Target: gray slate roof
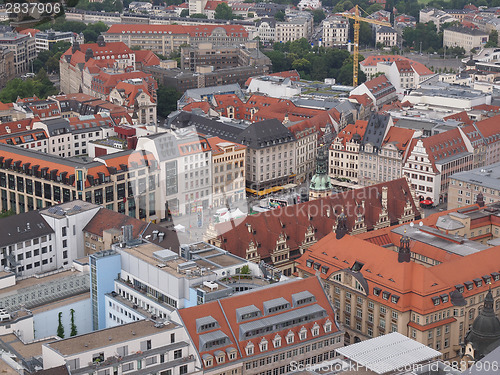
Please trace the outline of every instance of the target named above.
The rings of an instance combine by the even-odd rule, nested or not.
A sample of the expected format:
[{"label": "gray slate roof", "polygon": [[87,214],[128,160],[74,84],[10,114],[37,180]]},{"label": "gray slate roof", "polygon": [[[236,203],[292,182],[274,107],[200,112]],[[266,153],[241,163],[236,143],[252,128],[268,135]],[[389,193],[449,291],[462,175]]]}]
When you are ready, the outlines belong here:
[{"label": "gray slate roof", "polygon": [[0,246],[3,247],[54,233],[53,229],[49,225],[38,211],[30,211],[22,214],[15,215],[0,219]]}]

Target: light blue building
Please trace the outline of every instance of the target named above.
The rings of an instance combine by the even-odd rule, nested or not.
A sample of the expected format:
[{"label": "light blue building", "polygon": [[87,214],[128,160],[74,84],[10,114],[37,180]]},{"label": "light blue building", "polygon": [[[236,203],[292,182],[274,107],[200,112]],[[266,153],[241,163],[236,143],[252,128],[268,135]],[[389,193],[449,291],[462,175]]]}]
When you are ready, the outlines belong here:
[{"label": "light blue building", "polygon": [[113,291],[115,279],[118,279],[121,271],[121,258],[119,254],[113,250],[105,250],[90,255],[91,294],[93,327],[94,330],[107,328],[106,327],[105,295]]}]

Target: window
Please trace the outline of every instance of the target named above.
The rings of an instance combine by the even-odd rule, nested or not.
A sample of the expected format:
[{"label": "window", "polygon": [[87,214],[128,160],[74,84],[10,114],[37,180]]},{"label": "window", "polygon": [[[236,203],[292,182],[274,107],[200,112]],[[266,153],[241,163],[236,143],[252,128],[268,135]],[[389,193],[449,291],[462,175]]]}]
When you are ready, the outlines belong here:
[{"label": "window", "polygon": [[307,337],[307,331],[304,327],[300,330],[299,335],[299,339],[301,340],[305,340]]},{"label": "window", "polygon": [[177,349],[179,350],[175,350],[174,353],[174,359],[178,359],[182,357],[182,349]]},{"label": "window", "polygon": [[290,344],[294,342],[294,335],[292,331],[291,331],[287,334],[286,338],[287,344]]}]

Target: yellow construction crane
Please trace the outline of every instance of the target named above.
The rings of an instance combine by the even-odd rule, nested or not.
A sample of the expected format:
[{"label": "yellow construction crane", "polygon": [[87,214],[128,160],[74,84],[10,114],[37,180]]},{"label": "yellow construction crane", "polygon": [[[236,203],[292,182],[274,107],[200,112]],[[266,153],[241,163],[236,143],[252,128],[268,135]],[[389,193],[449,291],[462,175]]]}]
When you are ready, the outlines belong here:
[{"label": "yellow construction crane", "polygon": [[343,16],[354,20],[354,45],[353,68],[353,86],[356,87],[358,83],[358,65],[359,57],[358,59],[359,47],[359,39],[360,21],[383,26],[387,26],[391,27],[392,25],[387,22],[370,19],[360,16],[359,11],[360,8],[356,5],[354,14],[345,12],[340,14]]}]

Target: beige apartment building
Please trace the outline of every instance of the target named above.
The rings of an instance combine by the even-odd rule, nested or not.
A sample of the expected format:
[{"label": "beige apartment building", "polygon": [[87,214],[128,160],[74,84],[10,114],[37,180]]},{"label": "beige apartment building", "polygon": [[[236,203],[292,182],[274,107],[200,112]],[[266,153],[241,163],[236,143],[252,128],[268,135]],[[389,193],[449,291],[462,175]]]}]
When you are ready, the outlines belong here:
[{"label": "beige apartment building", "polygon": [[444,29],[443,34],[443,45],[446,47],[461,47],[468,53],[473,49],[483,46],[487,43],[489,38],[489,34],[483,31],[476,29],[472,29],[464,27],[454,27],[456,26]]},{"label": "beige apartment building", "polygon": [[186,26],[178,25],[164,25],[116,24],[111,26],[107,32],[103,34],[106,42],[124,42],[128,47],[137,46],[144,50],[149,50],[165,56],[174,51],[178,51],[182,45],[187,45],[196,46],[202,43],[211,43],[215,46],[231,46],[235,44],[244,43],[248,41],[248,33],[243,26],[235,25],[201,25],[197,26],[191,25]]},{"label": "beige apartment building", "polygon": [[210,145],[212,156],[212,205],[214,209],[228,206],[232,207],[236,202],[244,202],[246,197],[245,188],[245,171],[246,147],[237,143],[229,142],[217,137],[212,137],[207,139]]},{"label": "beige apartment building", "polygon": [[346,18],[336,16],[332,16],[322,21],[322,45],[325,47],[333,47],[346,46],[348,41],[348,36],[349,24]]},{"label": "beige apartment building", "polygon": [[281,43],[279,42],[285,43],[289,41],[297,40],[303,38],[309,38],[312,29],[311,25],[313,21],[307,18],[298,18],[298,17],[285,22],[276,22],[275,33],[275,38],[276,42]]},{"label": "beige apartment building", "polygon": [[101,157],[99,161],[71,160],[10,145],[0,144],[0,197],[2,210],[11,210],[18,214],[24,212],[47,207],[77,199],[97,204],[114,211],[147,221],[161,219],[160,215],[164,214],[159,205],[159,171],[157,162],[150,153],[144,152],[125,151]]},{"label": "beige apartment building", "polygon": [[[491,240],[498,241],[500,222],[496,216],[484,209],[472,207],[467,210],[432,215],[423,220],[423,226],[393,226],[354,236],[347,235],[337,240],[334,232],[309,248],[297,262],[299,277],[320,275],[323,280],[326,292],[336,309],[339,322],[343,323],[346,344],[397,331],[443,353],[443,359],[458,359],[461,353],[461,344],[483,304],[484,299],[490,287],[495,300],[495,313],[500,314],[500,276],[498,265],[491,262],[491,258],[500,249],[484,244]],[[458,237],[463,247],[455,246]],[[455,230],[449,230],[451,223]],[[464,247],[471,249],[464,252]]]},{"label": "beige apartment building", "polygon": [[468,171],[456,173],[449,177],[450,182],[448,190],[448,201],[447,205],[448,209],[453,209],[462,207],[476,202],[478,194],[482,194],[483,203],[489,204],[500,201],[500,186],[499,182],[500,176],[500,163],[490,165]]},{"label": "beige apartment building", "polygon": [[359,154],[362,138],[368,124],[368,121],[359,120],[354,124],[349,124],[339,133],[330,147],[329,156],[329,175],[333,178],[346,178],[353,182],[358,182],[359,164]]},{"label": "beige apartment building", "polygon": [[389,47],[396,46],[397,44],[397,32],[392,27],[386,26],[380,26],[376,28],[375,37],[375,45],[379,44],[379,43],[385,47]]},{"label": "beige apartment building", "polygon": [[31,65],[33,61],[37,56],[36,51],[35,40],[36,39],[27,34],[20,34],[13,32],[0,33],[0,48],[7,48],[14,53],[15,74],[21,74],[31,69]]}]

